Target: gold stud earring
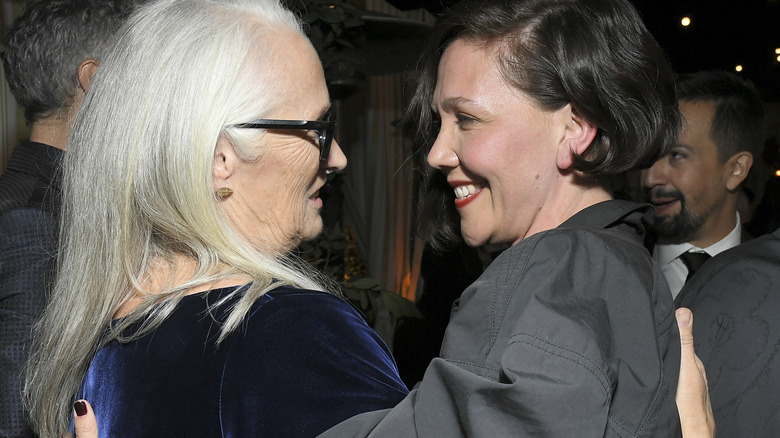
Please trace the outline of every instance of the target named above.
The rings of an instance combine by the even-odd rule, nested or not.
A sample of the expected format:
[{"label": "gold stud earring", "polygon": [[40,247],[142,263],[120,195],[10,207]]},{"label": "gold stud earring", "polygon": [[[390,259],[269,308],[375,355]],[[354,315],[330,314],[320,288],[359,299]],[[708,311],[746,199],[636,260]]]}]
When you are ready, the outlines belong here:
[{"label": "gold stud earring", "polygon": [[217,197],[221,200],[225,200],[233,194],[233,190],[227,187],[222,187],[218,189],[217,189],[215,193]]}]

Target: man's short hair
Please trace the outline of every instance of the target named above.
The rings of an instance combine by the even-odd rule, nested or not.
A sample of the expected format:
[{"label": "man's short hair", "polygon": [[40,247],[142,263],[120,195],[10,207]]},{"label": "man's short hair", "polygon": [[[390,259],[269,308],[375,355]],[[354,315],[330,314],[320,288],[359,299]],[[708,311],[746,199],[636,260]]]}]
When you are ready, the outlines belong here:
[{"label": "man's short hair", "polygon": [[749,151],[756,160],[761,156],[766,136],[766,117],[763,103],[757,94],[735,74],[723,71],[705,71],[679,75],[677,81],[678,99],[682,101],[701,102],[714,102],[715,110],[711,126],[710,137],[717,144],[719,160],[722,164],[739,151]]},{"label": "man's short hair", "polygon": [[86,59],[99,59],[112,35],[140,0],[29,0],[22,13],[14,22],[5,39],[1,57],[6,79],[17,102],[23,109],[28,124],[55,114],[72,104],[74,88],[78,86],[77,68]]}]

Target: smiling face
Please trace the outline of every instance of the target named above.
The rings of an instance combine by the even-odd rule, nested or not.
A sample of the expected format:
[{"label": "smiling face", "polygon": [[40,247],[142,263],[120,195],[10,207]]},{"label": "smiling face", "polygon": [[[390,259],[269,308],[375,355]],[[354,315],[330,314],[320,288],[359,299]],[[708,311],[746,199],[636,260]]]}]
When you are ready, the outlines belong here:
[{"label": "smiling face", "polygon": [[504,82],[496,63],[496,54],[490,46],[476,45],[463,40],[455,40],[445,51],[441,59],[433,99],[433,108],[440,116],[441,128],[428,156],[428,163],[444,173],[455,194],[455,204],[460,215],[462,236],[468,245],[475,246],[490,244],[506,245],[515,243],[533,233],[555,227],[571,215],[562,192],[568,176],[559,169],[559,147],[567,134],[567,119],[572,120],[569,106],[557,111],[544,111],[536,107],[530,97]]},{"label": "smiling face", "polygon": [[[346,165],[346,158],[334,140],[327,160],[320,160],[316,132],[300,130],[268,130],[261,138],[257,147],[257,159],[243,160],[238,157],[229,141],[223,137],[218,144],[215,157],[214,188],[227,187],[233,190],[233,194],[222,202],[226,216],[238,232],[257,248],[286,252],[306,240],[315,237],[323,229],[320,214],[323,202],[318,193],[326,181],[325,170],[330,169],[343,169]],[[286,29],[275,36],[274,47],[279,53],[270,59],[285,59],[272,74],[277,88],[283,92],[283,102],[265,117],[271,119],[314,120],[321,119],[330,106],[329,97],[319,59],[310,44],[300,35]]]},{"label": "smiling face", "polygon": [[[713,101],[681,101],[679,106],[684,122],[678,142],[667,155],[658,160],[651,168],[643,171],[642,178],[648,201],[654,205],[655,224],[654,228],[661,243],[674,243],[691,242],[709,234],[720,220],[721,210],[727,210],[727,180],[729,176],[730,163],[720,163],[717,146],[710,136],[710,131],[715,109]],[[733,209],[725,215],[729,222],[733,223]]]}]

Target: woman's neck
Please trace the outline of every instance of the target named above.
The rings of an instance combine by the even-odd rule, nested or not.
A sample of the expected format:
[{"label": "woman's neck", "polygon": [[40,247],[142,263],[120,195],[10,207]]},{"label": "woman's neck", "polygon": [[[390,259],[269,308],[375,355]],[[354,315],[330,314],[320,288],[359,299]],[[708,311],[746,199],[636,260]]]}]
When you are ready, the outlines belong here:
[{"label": "woman's neck", "polygon": [[[160,258],[154,260],[140,282],[140,288],[133,290],[133,296],[122,304],[114,314],[114,318],[120,318],[127,315],[136,309],[148,296],[158,294],[181,286],[191,281],[198,269],[198,263],[194,259],[181,255],[175,255],[172,261]],[[185,296],[214,289],[242,285],[251,281],[251,276],[240,273],[219,278],[217,280],[196,284],[186,290]],[[215,274],[227,270],[228,266],[222,266]]]}]

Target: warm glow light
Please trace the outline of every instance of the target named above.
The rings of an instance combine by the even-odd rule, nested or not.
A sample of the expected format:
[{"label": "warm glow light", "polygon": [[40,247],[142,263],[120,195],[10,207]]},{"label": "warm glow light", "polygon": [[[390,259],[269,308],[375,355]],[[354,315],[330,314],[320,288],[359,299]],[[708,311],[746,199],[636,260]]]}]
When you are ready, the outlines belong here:
[{"label": "warm glow light", "polygon": [[777,60],[779,63],[780,61],[780,55],[778,55]]},{"label": "warm glow light", "polygon": [[776,54],[780,54],[780,48],[776,48],[775,51]]},{"label": "warm glow light", "polygon": [[688,17],[683,17],[681,21],[682,26],[686,27],[690,25],[691,23],[691,19]]},{"label": "warm glow light", "polygon": [[776,176],[780,177],[780,170],[777,170],[775,173]]},{"label": "warm glow light", "polygon": [[737,65],[735,68],[735,69],[737,72],[741,72],[743,70],[743,66],[741,65]]}]

